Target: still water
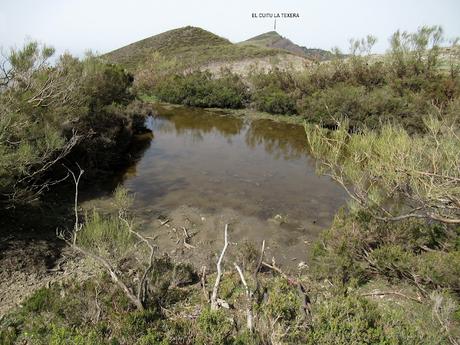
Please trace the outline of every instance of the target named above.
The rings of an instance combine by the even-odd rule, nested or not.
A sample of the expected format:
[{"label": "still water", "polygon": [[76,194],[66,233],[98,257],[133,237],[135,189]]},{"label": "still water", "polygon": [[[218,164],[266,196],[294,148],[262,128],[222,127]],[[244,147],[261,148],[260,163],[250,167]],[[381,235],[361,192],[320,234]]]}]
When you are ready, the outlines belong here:
[{"label": "still water", "polygon": [[[180,229],[183,225],[193,229],[195,237],[190,240],[198,248],[217,248],[221,246],[222,228],[225,221],[232,224],[231,239],[237,242],[266,240],[270,243],[274,255],[280,256],[281,261],[305,260],[305,249],[324,227],[330,224],[336,211],[347,201],[341,188],[328,178],[315,175],[315,160],[309,156],[303,127],[269,120],[250,120],[205,110],[179,107],[159,107],[148,121],[148,126],[153,132],[153,137],[136,164],[129,169],[124,178],[124,185],[135,194],[135,205],[145,231],[152,231],[163,246],[173,251],[180,239],[176,227]],[[168,228],[159,229],[157,214],[166,215],[171,221]],[[189,257],[197,257],[196,249]]]}]

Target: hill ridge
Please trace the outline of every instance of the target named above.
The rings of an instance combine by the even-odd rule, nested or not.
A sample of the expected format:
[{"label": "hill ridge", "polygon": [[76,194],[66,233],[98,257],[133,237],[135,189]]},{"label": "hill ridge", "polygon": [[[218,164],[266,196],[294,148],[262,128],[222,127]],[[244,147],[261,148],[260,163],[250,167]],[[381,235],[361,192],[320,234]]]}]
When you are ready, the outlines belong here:
[{"label": "hill ridge", "polygon": [[329,51],[317,48],[308,48],[304,46],[297,45],[289,39],[283,36],[276,31],[269,31],[250,38],[238,44],[252,44],[269,48],[283,49],[299,55],[305,56],[305,57],[317,60],[327,60],[332,58],[333,54]]},{"label": "hill ridge", "polygon": [[[246,44],[236,44],[224,38],[202,28],[191,26],[187,26],[170,30],[145,38],[104,54],[103,58],[110,62],[117,63],[134,72],[144,67],[156,52],[168,59],[175,59],[187,67],[194,68],[211,64],[218,62],[223,64],[238,61],[263,59],[277,56],[283,59],[295,55],[302,59],[306,57],[300,48],[296,51],[288,49],[281,45],[271,44],[264,45],[256,40],[254,45],[251,41]],[[276,32],[272,32],[271,36],[275,37],[280,42],[289,42],[290,45],[295,45],[290,41],[285,39]]]}]

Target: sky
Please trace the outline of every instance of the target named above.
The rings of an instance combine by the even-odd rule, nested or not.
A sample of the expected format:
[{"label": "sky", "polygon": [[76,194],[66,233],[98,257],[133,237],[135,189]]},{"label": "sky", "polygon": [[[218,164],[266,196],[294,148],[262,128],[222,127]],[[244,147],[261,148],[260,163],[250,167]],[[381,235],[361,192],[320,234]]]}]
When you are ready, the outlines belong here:
[{"label": "sky", "polygon": [[78,56],[89,50],[98,53],[104,53],[144,38],[172,29],[189,25],[201,27],[235,42],[241,41],[273,29],[274,20],[269,18],[253,18],[252,13],[298,13],[300,18],[278,18],[277,31],[297,44],[313,48],[331,49],[336,46],[347,52],[350,38],[360,38],[370,34],[379,38],[374,53],[384,52],[388,47],[388,37],[398,29],[412,31],[423,25],[442,25],[447,38],[460,37],[460,0],[264,0],[124,0],[0,0],[0,46],[4,49],[11,47],[21,47],[26,41],[31,39],[54,46],[59,54],[66,51]]}]

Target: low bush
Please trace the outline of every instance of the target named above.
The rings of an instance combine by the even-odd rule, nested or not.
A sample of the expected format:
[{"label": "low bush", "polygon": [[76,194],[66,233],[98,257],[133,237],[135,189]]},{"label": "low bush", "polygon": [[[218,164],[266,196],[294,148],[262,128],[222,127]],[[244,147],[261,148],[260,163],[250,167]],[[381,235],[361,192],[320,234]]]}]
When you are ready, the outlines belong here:
[{"label": "low bush", "polygon": [[308,344],[340,344],[344,345],[349,344],[386,344],[385,326],[381,316],[375,304],[363,298],[352,296],[343,297],[339,296],[334,296],[315,305],[313,310],[312,331],[309,335]]},{"label": "low bush", "polygon": [[196,71],[183,75],[176,74],[160,80],[155,86],[154,92],[160,100],[167,102],[191,106],[202,107],[241,108],[248,102],[249,96],[247,88],[242,81],[239,76],[228,71],[224,71],[219,78],[215,78],[207,71]]},{"label": "low bush", "polygon": [[274,69],[266,73],[254,69],[249,76],[249,80],[251,85],[252,101],[253,101],[252,106],[257,110],[275,114],[293,114],[297,113],[296,104],[296,97],[291,93],[296,90],[294,77],[292,72]]},{"label": "low bush", "polygon": [[274,114],[297,114],[296,103],[294,98],[281,89],[272,86],[266,88],[255,91],[253,95],[253,105],[257,110]]},{"label": "low bush", "polygon": [[419,221],[408,221],[394,224],[390,227],[385,223],[373,220],[363,219],[355,215],[347,215],[343,213],[336,218],[331,228],[323,233],[321,242],[316,245],[312,255],[314,262],[312,273],[319,279],[327,278],[339,284],[346,284],[351,281],[356,281],[360,286],[379,275],[392,282],[405,281],[416,286],[421,283],[426,289],[449,289],[453,291],[459,291],[460,287],[458,276],[460,265],[458,252],[455,248],[455,244],[458,240],[458,236],[437,225],[432,225]]},{"label": "low bush", "polygon": [[356,294],[352,293],[344,296],[337,294],[329,298],[323,299],[312,305],[312,319],[311,328],[307,335],[307,344],[410,344],[449,344],[449,338],[432,317],[431,305],[423,306],[405,301],[397,303],[386,301],[377,302],[369,300]]},{"label": "low bush", "polygon": [[266,302],[261,308],[261,312],[267,317],[272,320],[277,319],[281,322],[289,322],[295,320],[299,310],[300,310],[300,303],[298,293],[295,286],[290,285],[286,279],[282,278],[276,278],[270,282],[269,289],[270,293]]},{"label": "low bush", "polygon": [[207,308],[201,311],[201,314],[197,321],[198,335],[197,333],[196,344],[209,344],[224,345],[232,343],[232,337],[231,337],[234,327],[231,321],[228,319],[223,310],[214,311]]}]

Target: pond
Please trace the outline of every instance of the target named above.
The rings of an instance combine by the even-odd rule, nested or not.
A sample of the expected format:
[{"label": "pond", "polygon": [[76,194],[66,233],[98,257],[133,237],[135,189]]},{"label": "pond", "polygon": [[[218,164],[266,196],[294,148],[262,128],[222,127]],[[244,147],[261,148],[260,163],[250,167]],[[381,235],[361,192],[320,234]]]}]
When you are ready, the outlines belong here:
[{"label": "pond", "polygon": [[[265,120],[251,120],[223,113],[182,107],[158,106],[147,124],[153,133],[153,137],[136,163],[123,176],[124,185],[135,194],[136,217],[144,233],[151,233],[161,249],[187,260],[203,263],[222,247],[224,223],[230,223],[229,237],[233,244],[243,245],[246,241],[258,245],[262,239],[267,241],[267,255],[276,257],[277,262],[298,264],[307,260],[308,248],[311,243],[325,227],[329,226],[337,209],[345,204],[346,198],[342,189],[329,178],[315,174],[315,162],[308,153],[305,133],[302,126]],[[184,226],[190,237],[185,241],[192,246],[183,246]]]}]

